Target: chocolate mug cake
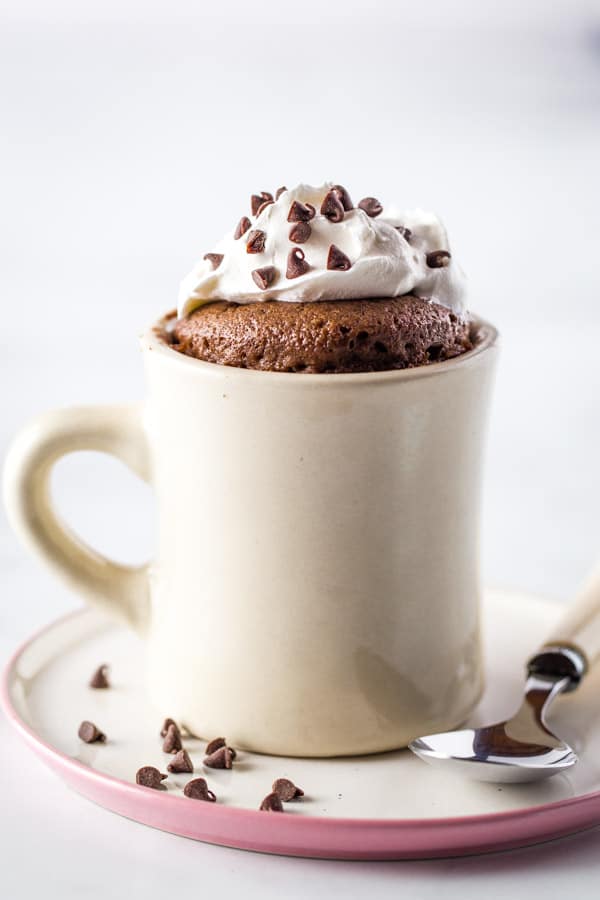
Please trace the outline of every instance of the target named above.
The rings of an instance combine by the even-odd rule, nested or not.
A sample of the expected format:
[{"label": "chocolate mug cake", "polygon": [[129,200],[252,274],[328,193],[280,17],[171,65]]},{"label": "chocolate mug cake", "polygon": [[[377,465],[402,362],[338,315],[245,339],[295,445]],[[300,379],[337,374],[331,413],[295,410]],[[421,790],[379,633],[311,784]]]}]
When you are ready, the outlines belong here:
[{"label": "chocolate mug cake", "polygon": [[401,369],[444,361],[472,349],[475,335],[463,303],[464,279],[450,252],[446,232],[436,216],[419,210],[400,213],[369,196],[355,206],[346,188],[329,183],[319,187],[304,186],[253,195],[247,215],[243,215],[234,230],[201,259],[181,285],[177,320],[170,323],[167,336],[175,350],[200,360],[236,367],[298,373],[347,373]]}]

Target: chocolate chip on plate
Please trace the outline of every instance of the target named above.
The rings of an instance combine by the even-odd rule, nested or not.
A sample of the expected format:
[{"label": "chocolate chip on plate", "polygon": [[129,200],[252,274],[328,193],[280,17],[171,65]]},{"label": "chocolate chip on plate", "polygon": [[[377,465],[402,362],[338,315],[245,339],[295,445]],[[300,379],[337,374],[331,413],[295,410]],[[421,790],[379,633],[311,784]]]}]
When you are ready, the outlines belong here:
[{"label": "chocolate chip on plate", "polygon": [[321,214],[334,223],[341,222],[344,218],[345,211],[339,194],[334,190],[330,190],[325,196],[322,202],[320,210]]},{"label": "chocolate chip on plate", "polygon": [[289,234],[289,240],[294,243],[299,244],[306,242],[311,235],[312,231],[310,224],[307,222],[300,221],[292,225]]},{"label": "chocolate chip on plate", "polygon": [[247,253],[259,253],[264,251],[266,238],[266,232],[256,229],[249,232],[246,247]]},{"label": "chocolate chip on plate", "polygon": [[[205,749],[205,753],[208,757],[218,750],[222,748],[227,746],[226,738],[222,737],[216,737],[210,741],[207,745]],[[232,755],[232,759],[236,759],[236,751],[232,748],[228,748]]]},{"label": "chocolate chip on plate", "polygon": [[451,259],[451,255],[448,251],[442,250],[438,250],[426,254],[426,258],[427,266],[431,268],[442,268],[448,266]]},{"label": "chocolate chip on plate", "polygon": [[316,212],[315,207],[310,204],[305,204],[294,199],[290,207],[288,215],[288,222],[307,222],[314,218]]},{"label": "chocolate chip on plate", "polygon": [[167,774],[163,774],[156,768],[152,766],[144,766],[139,769],[136,774],[136,784],[153,789],[165,789],[161,782],[168,777]]},{"label": "chocolate chip on plate", "polygon": [[175,725],[173,726],[178,727],[176,722],[171,718],[165,718],[160,731],[160,736],[165,737],[167,733],[168,729],[170,725]]},{"label": "chocolate chip on plate", "polygon": [[299,247],[295,247],[289,252],[287,263],[286,277],[289,279],[294,279],[308,272],[309,266],[305,259],[305,254]]},{"label": "chocolate chip on plate", "polygon": [[90,721],[85,720],[81,722],[78,731],[78,735],[80,739],[86,743],[105,742],[106,740],[106,736],[95,724]]},{"label": "chocolate chip on plate", "polygon": [[106,689],[110,687],[108,676],[109,668],[107,664],[102,664],[97,668],[89,682],[89,687],[96,689]]},{"label": "chocolate chip on plate", "polygon": [[234,239],[237,240],[241,238],[251,226],[251,223],[248,217],[244,216],[239,220],[234,233]]},{"label": "chocolate chip on plate", "polygon": [[358,207],[364,211],[369,217],[376,217],[382,212],[383,208],[380,202],[376,198],[370,197],[366,197],[359,202]]},{"label": "chocolate chip on plate", "polygon": [[352,264],[350,260],[336,245],[332,244],[329,248],[327,262],[327,270],[335,270],[346,271],[350,269]]},{"label": "chocolate chip on plate", "polygon": [[212,253],[208,253],[204,255],[203,259],[207,260],[211,263],[213,270],[217,269],[221,263],[224,257],[224,254]]},{"label": "chocolate chip on plate", "polygon": [[273,266],[266,266],[252,271],[251,275],[254,281],[261,290],[267,289],[274,281],[277,275],[277,269]]},{"label": "chocolate chip on plate", "polygon": [[275,793],[269,793],[263,800],[259,808],[260,811],[264,811],[283,812],[283,805],[279,796]]},{"label": "chocolate chip on plate", "polygon": [[164,753],[170,753],[174,754],[179,752],[182,748],[181,734],[176,724],[173,723],[169,725],[164,739],[162,748]]},{"label": "chocolate chip on plate", "polygon": [[189,755],[185,749],[182,749],[174,756],[172,762],[168,764],[167,768],[168,772],[175,773],[192,773],[194,770],[193,764]]},{"label": "chocolate chip on plate", "polygon": [[220,748],[205,757],[203,761],[204,765],[210,768],[223,769],[231,769],[233,761],[235,758],[235,751],[226,746],[221,746]]},{"label": "chocolate chip on plate", "polygon": [[278,778],[273,782],[272,789],[273,793],[278,796],[281,801],[286,802],[303,797],[304,795],[304,791],[293,783],[290,779],[284,778]]},{"label": "chocolate chip on plate", "polygon": [[212,791],[208,789],[206,780],[200,777],[189,781],[185,786],[183,792],[185,796],[192,799],[214,802],[216,801],[216,796]]},{"label": "chocolate chip on plate", "polygon": [[399,226],[395,226],[396,230],[400,232],[407,242],[410,242],[412,235],[412,231],[408,228],[404,226],[400,225]]},{"label": "chocolate chip on plate", "polygon": [[332,189],[334,191],[338,194],[341,202],[345,211],[349,211],[354,208],[353,203],[348,192],[344,186],[340,185],[334,185]]},{"label": "chocolate chip on plate", "polygon": [[288,190],[286,186],[282,186],[277,189],[275,196],[275,199],[278,200],[282,193],[283,193]]}]

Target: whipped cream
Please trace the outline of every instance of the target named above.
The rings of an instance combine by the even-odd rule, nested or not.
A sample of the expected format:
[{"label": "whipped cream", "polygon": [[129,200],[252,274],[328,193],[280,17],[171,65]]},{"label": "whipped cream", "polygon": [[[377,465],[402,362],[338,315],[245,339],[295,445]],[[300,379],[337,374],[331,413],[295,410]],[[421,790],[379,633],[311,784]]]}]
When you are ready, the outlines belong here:
[{"label": "whipped cream", "polygon": [[[203,304],[217,300],[245,303],[267,300],[291,302],[395,297],[410,293],[446,306],[459,315],[464,313],[465,277],[451,255],[445,228],[435,215],[421,210],[400,211],[393,207],[382,207],[371,198],[344,212],[339,222],[341,193],[330,182],[318,187],[303,185],[282,192],[276,201],[264,206],[224,237],[204,259],[200,259],[181,283],[178,302],[178,315],[184,316]],[[315,213],[308,221],[310,235],[301,242],[290,240],[290,232],[297,223],[288,219],[293,201],[314,207]],[[323,202],[333,189],[335,195],[329,217],[321,212]],[[343,206],[351,205],[347,193]],[[248,252],[248,245],[258,252]]]}]

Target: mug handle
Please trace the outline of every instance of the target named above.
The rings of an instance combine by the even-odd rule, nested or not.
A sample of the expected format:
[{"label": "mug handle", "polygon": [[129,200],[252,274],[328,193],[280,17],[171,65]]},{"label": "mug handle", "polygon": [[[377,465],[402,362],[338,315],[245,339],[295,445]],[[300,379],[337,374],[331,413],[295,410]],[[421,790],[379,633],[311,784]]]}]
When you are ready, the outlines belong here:
[{"label": "mug handle", "polygon": [[18,434],[10,448],[4,468],[4,496],[9,519],[17,535],[93,605],[124,621],[138,631],[145,631],[149,613],[149,582],[147,565],[134,567],[115,563],[98,553],[73,534],[59,519],[50,500],[49,478],[54,464],[67,453],[88,450],[100,451],[117,457],[142,479],[149,481],[149,458],[147,441],[141,420],[141,409],[136,406],[101,406],[97,407],[76,407],[48,412],[35,419]]}]

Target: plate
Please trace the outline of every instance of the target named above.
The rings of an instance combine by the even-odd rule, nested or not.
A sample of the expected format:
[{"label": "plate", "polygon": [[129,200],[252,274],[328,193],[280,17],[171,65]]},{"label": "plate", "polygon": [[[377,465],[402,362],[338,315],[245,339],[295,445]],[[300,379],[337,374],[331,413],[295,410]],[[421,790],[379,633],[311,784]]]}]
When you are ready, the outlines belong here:
[{"label": "plate", "polygon": [[[195,765],[195,775],[170,775],[163,792],[137,786],[134,773],[143,765],[155,765],[165,773],[170,757],[161,750],[160,717],[144,693],[144,646],[135,635],[88,608],[68,616],[41,630],[15,653],[4,674],[1,699],[5,713],[27,744],[71,787],[94,802],[138,822],[193,839],[262,852],[337,859],[409,859],[464,855],[517,847],[557,837],[600,824],[600,723],[598,713],[600,666],[575,693],[560,697],[553,708],[551,725],[580,753],[580,762],[567,773],[532,785],[483,784],[432,769],[405,750],[369,756],[319,760],[276,757],[240,752],[231,771],[203,767],[205,741],[186,738],[185,745]],[[483,618],[487,657],[487,689],[469,724],[484,724],[510,715],[521,697],[524,661],[543,638],[560,612],[560,605],[522,594],[493,591],[486,593]],[[289,777],[306,791],[304,800],[286,804],[284,814],[257,810],[276,777]],[[209,804],[184,797],[182,790],[188,778],[204,776],[219,800]],[[83,744],[76,735],[82,719],[92,720],[107,734],[106,744]],[[111,665],[111,689],[95,691],[87,686],[93,670],[104,661]]]}]

